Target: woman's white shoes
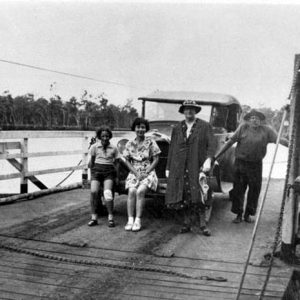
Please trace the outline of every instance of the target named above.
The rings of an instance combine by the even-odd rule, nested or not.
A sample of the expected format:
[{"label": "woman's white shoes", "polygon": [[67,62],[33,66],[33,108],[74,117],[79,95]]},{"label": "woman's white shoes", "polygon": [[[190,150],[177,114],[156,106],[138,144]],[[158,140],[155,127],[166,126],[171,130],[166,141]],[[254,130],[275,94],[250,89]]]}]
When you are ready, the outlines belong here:
[{"label": "woman's white shoes", "polygon": [[128,222],[125,227],[125,231],[131,231],[133,227],[133,225],[135,224],[131,223]]},{"label": "woman's white shoes", "polygon": [[141,230],[141,221],[139,220],[135,220],[135,222],[134,223],[130,223],[128,222],[125,227],[125,231],[131,231],[136,232]]},{"label": "woman's white shoes", "polygon": [[135,221],[132,227],[132,231],[136,232],[141,230],[141,221],[139,220],[135,220]]}]

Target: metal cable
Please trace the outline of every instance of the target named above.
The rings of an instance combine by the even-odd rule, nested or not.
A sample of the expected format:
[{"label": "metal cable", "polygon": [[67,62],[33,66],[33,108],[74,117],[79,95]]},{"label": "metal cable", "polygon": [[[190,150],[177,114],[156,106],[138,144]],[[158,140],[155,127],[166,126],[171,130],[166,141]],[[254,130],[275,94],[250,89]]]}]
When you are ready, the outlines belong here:
[{"label": "metal cable", "polygon": [[227,279],[223,277],[215,277],[203,275],[201,276],[193,276],[183,273],[170,270],[165,270],[160,268],[148,267],[144,267],[133,265],[135,264],[129,265],[108,263],[86,259],[81,259],[83,260],[69,258],[61,256],[43,253],[39,251],[28,249],[24,249],[20,247],[16,246],[6,245],[0,242],[0,248],[10,251],[29,255],[47,259],[65,262],[74,264],[85,265],[98,266],[117,269],[136,271],[147,272],[151,272],[174,276],[182,278],[191,279],[196,279],[201,280],[223,282],[227,282]]},{"label": "metal cable", "polygon": [[0,62],[11,64],[23,67],[34,69],[36,70],[49,72],[67,76],[83,79],[99,82],[104,83],[116,85],[121,86],[128,87],[132,88],[137,89],[138,87],[133,86],[117,82],[113,81],[103,80],[91,77],[65,72],[53,70],[47,68],[35,66],[31,65],[8,60],[0,59]]}]

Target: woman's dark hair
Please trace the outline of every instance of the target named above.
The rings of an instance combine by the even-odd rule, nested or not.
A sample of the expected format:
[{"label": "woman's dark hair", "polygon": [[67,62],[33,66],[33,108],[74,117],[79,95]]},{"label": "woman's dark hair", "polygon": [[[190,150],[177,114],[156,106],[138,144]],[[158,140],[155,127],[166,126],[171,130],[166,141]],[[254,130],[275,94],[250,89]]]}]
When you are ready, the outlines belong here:
[{"label": "woman's dark hair", "polygon": [[101,135],[103,131],[104,131],[108,132],[109,136],[110,140],[111,139],[113,135],[111,130],[110,128],[106,126],[103,126],[99,128],[96,131],[96,135],[98,139],[101,139]]},{"label": "woman's dark hair", "polygon": [[146,128],[146,132],[149,131],[150,128],[149,121],[143,118],[138,117],[138,118],[135,119],[132,124],[131,129],[133,131],[135,131],[135,127],[139,125],[144,124]]}]

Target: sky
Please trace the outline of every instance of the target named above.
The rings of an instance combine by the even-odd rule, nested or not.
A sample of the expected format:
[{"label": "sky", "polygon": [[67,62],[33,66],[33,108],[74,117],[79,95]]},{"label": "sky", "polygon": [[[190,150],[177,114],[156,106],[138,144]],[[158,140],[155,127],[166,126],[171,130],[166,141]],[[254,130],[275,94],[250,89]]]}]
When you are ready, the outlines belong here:
[{"label": "sky", "polygon": [[291,88],[295,54],[300,53],[300,5],[231,3],[191,2],[142,2],[64,1],[39,2],[33,1],[0,1],[0,35],[1,39],[0,60],[11,61],[123,84],[117,85],[76,78],[35,70],[0,62],[0,94],[8,90],[14,95],[33,93],[37,96],[49,97],[54,94],[60,94],[66,101],[72,96],[80,97],[85,90],[95,95],[105,93],[110,102],[119,105],[124,105],[129,98],[134,99],[134,104],[139,108],[137,97],[149,94],[155,90],[215,92],[233,95],[242,103],[255,107],[270,107],[278,109],[285,104]]}]

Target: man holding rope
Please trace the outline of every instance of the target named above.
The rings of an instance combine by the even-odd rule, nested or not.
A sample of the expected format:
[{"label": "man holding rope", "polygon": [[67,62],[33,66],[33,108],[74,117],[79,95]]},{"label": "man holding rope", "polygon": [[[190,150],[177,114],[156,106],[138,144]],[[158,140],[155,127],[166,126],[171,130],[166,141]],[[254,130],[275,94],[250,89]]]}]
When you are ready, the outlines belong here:
[{"label": "man holding rope", "polygon": [[[238,143],[235,152],[235,171],[233,188],[230,192],[230,198],[232,202],[232,207],[231,211],[236,214],[236,218],[232,221],[235,223],[241,223],[244,209],[244,198],[247,187],[249,188],[247,198],[247,202],[244,217],[245,222],[251,223],[252,221],[251,216],[255,215],[262,183],[262,161],[266,153],[268,143],[276,143],[277,137],[277,133],[270,127],[261,123],[265,120],[265,115],[257,110],[253,109],[243,117],[246,122],[245,122],[239,126],[239,127],[229,140],[219,151],[214,158],[216,160],[234,144]],[[280,138],[280,144],[288,147],[288,140],[284,138]]]}]

